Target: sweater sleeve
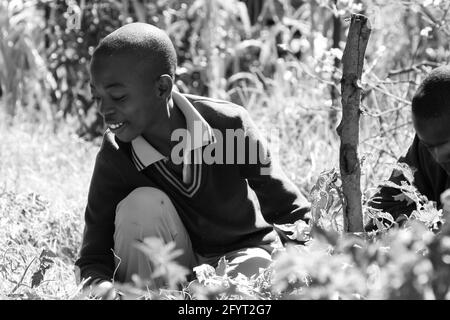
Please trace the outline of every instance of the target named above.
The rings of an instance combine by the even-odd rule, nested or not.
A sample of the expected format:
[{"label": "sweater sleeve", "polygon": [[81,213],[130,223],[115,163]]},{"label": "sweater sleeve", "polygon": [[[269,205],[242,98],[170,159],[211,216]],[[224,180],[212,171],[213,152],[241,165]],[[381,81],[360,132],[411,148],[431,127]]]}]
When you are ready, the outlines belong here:
[{"label": "sweater sleeve", "polygon": [[114,244],[113,240],[114,230],[115,210],[118,203],[125,195],[124,182],[120,175],[120,172],[106,159],[106,155],[101,150],[97,156],[91,181],[88,194],[88,199],[85,214],[85,225],[83,235],[82,244],[79,257],[75,264],[79,268],[81,280],[88,279],[85,285],[91,284],[100,280],[106,280],[111,281],[115,265],[113,253]]},{"label": "sweater sleeve", "polygon": [[266,221],[271,224],[275,223],[278,224],[293,223],[299,219],[306,220],[305,214],[310,211],[310,205],[306,198],[297,187],[286,175],[282,169],[278,160],[270,151],[268,144],[250,117],[249,113],[242,107],[241,117],[243,127],[245,134],[245,162],[240,165],[240,169],[241,175],[247,179],[249,185],[254,191],[260,204],[261,211]]},{"label": "sweater sleeve", "polygon": [[[421,144],[417,136],[416,136],[404,157],[399,158],[398,163],[405,164],[413,170],[413,184],[421,194],[425,195],[430,200],[435,200],[432,180],[434,181],[433,175],[441,170],[431,157],[428,152]],[[409,216],[416,207],[415,203],[402,198],[400,189],[393,187],[382,185],[376,193],[369,200],[368,206],[388,212],[396,219],[402,215]],[[390,176],[389,181],[397,185],[401,185],[402,181],[409,181],[399,169],[394,169]]]}]

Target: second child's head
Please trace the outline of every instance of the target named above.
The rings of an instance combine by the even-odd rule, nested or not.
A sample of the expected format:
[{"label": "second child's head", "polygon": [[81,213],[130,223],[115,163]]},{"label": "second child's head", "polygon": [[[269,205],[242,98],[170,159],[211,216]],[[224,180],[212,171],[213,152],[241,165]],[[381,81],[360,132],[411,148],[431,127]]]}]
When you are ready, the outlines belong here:
[{"label": "second child's head", "polygon": [[433,157],[446,171],[450,175],[450,66],[442,66],[432,70],[420,85],[415,94],[412,101],[412,116],[415,129],[421,143],[427,147]]},{"label": "second child's head", "polygon": [[95,49],[90,66],[92,96],[97,103],[98,109],[110,129],[121,141],[128,142],[140,135],[144,135],[167,118],[167,104],[171,96],[174,75],[177,63],[176,52],[170,39],[165,32],[151,25],[142,23],[132,23],[121,27],[104,38]]}]

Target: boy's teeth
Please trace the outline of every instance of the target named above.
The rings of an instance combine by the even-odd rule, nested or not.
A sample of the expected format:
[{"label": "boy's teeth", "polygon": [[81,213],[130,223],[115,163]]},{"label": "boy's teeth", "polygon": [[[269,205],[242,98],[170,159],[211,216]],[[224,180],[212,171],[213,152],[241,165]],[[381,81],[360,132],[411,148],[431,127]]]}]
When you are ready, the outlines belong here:
[{"label": "boy's teeth", "polygon": [[120,123],[112,124],[110,126],[111,129],[116,129],[122,126],[123,124],[123,122]]}]

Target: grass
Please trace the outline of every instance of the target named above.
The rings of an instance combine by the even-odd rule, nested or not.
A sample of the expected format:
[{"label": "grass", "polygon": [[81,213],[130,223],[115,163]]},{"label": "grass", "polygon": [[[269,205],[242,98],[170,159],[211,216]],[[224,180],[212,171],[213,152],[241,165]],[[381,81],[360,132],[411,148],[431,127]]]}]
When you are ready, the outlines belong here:
[{"label": "grass", "polygon": [[[87,192],[97,147],[91,143],[87,143],[79,139],[68,129],[58,130],[57,134],[47,125],[31,123],[18,117],[9,125],[4,118],[0,123],[0,134],[2,141],[0,148],[0,175],[2,179],[0,189],[0,266],[0,297],[23,297],[28,295],[32,297],[64,299],[70,297],[77,290],[73,270],[73,266],[80,243],[83,227],[83,212],[87,197]],[[30,290],[32,274],[39,269],[39,257],[44,249],[55,253],[54,263],[45,275],[45,280],[34,290]]]}]

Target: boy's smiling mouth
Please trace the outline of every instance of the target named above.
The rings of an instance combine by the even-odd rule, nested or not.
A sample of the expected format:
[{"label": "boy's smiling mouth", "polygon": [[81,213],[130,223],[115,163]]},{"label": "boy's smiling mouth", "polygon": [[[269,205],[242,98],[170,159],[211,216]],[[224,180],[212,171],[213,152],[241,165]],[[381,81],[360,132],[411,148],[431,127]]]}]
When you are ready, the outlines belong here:
[{"label": "boy's smiling mouth", "polygon": [[119,123],[114,123],[108,124],[108,127],[112,130],[117,130],[124,126],[125,123],[123,122],[117,122]]}]

